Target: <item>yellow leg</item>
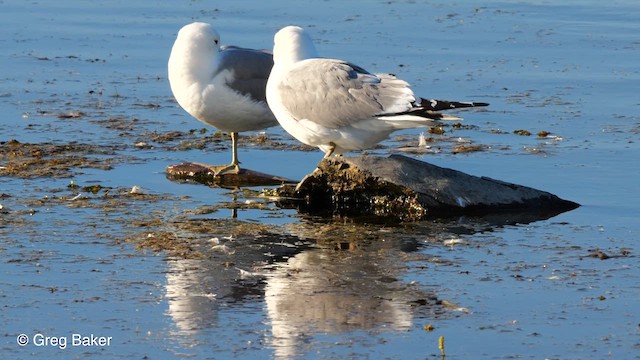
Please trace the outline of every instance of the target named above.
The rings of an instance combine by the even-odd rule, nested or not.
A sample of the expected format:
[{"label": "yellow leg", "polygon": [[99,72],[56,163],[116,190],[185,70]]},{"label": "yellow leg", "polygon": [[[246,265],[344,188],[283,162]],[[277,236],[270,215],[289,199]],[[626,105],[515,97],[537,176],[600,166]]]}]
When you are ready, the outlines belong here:
[{"label": "yellow leg", "polygon": [[230,165],[232,165],[238,167],[239,161],[238,162],[237,148],[238,134],[237,132],[233,132],[231,133],[232,147],[232,161]]},{"label": "yellow leg", "polygon": [[237,152],[237,146],[238,132],[231,132],[232,150],[232,160],[230,164],[225,166],[217,166],[213,168],[214,172],[214,176],[218,176],[228,174],[239,174],[240,170]]},{"label": "yellow leg", "polygon": [[329,145],[330,145],[330,149],[326,152],[323,158],[328,158],[334,153],[336,146],[336,144],[332,142],[330,142]]},{"label": "yellow leg", "polygon": [[[317,166],[313,173],[306,175],[297,185],[295,189],[295,191],[299,191],[301,187],[306,180],[308,178],[312,176],[316,171],[320,171],[319,166]],[[324,159],[331,157],[331,156],[334,152],[336,147],[336,144],[332,142],[329,143],[330,147],[329,150],[326,152],[323,158]]]}]

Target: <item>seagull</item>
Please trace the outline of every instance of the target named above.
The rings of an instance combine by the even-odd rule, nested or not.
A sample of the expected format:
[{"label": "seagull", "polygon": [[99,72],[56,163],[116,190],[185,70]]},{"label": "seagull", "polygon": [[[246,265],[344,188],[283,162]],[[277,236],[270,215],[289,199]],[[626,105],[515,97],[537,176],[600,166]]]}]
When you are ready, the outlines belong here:
[{"label": "seagull", "polygon": [[266,83],[273,64],[272,54],[268,51],[250,49],[220,44],[220,35],[209,23],[195,22],[181,28],[173,45],[168,63],[168,76],[172,92],[178,103],[187,113],[204,123],[231,133],[232,147],[232,160],[229,165],[212,167],[215,176],[227,174],[236,174],[240,171],[237,153],[238,132],[261,130],[278,124],[266,101]]},{"label": "seagull", "polygon": [[319,57],[311,39],[300,26],[287,26],[276,33],[274,40],[274,65],[267,83],[267,101],[281,126],[290,134],[303,143],[320,148],[325,154],[324,158],[350,151],[371,148],[397,130],[435,125],[438,120],[461,120],[457,117],[441,113],[438,111],[469,107],[487,106],[487,103],[450,101],[420,98],[415,96],[408,83],[391,74],[372,74],[361,67],[342,60]]}]

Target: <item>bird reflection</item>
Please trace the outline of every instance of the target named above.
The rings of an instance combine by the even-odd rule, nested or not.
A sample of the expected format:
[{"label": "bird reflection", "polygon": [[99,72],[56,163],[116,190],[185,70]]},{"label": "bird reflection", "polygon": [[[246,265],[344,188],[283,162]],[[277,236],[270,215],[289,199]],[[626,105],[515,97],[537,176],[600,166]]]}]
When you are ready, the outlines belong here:
[{"label": "bird reflection", "polygon": [[[202,261],[196,260],[174,260],[168,262],[169,266],[166,277],[167,277],[166,297],[169,305],[168,312],[181,335],[194,335],[201,329],[216,323],[219,304],[216,300],[217,295],[217,287],[202,281],[207,278],[205,273],[199,269]],[[219,277],[216,282],[225,280]]]},{"label": "bird reflection", "polygon": [[[266,323],[271,329],[265,334],[264,342],[273,348],[277,358],[287,358],[299,354],[305,342],[317,334],[337,334],[354,330],[385,329],[393,331],[403,331],[413,327],[416,311],[433,311],[430,315],[435,316],[436,298],[416,285],[401,280],[407,263],[402,260],[403,253],[417,249],[416,245],[408,246],[406,241],[383,241],[386,232],[376,229],[366,229],[362,226],[322,225],[308,223],[292,225],[286,229],[289,235],[273,234],[225,236],[218,234],[215,246],[211,240],[204,248],[204,259],[189,260],[179,259],[168,261],[166,296],[169,304],[168,314],[175,324],[176,334],[182,341],[195,342],[198,334],[208,329],[229,324],[219,324],[220,312],[237,310],[239,306],[247,306],[247,302],[262,302]],[[221,251],[221,244],[229,251]],[[433,306],[424,306],[427,301]]]},{"label": "bird reflection", "polygon": [[295,355],[305,336],[317,333],[337,333],[355,330],[366,330],[379,327],[400,331],[409,329],[413,324],[413,311],[411,305],[410,287],[394,278],[392,273],[385,269],[383,263],[369,256],[352,255],[344,256],[328,250],[311,250],[296,255],[270,275],[265,288],[265,302],[272,329],[271,343],[278,358],[287,358]]}]

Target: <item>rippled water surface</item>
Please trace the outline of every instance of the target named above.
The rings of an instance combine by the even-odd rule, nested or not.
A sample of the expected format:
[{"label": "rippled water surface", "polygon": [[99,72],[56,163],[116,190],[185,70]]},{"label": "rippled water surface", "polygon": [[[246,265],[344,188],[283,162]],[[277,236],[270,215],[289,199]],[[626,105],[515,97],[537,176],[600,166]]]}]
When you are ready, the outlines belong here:
[{"label": "rippled water surface", "polygon": [[[397,358],[418,359],[442,357],[437,341],[443,336],[446,359],[640,358],[640,271],[637,266],[640,207],[640,102],[637,89],[640,82],[640,5],[633,1],[575,1],[567,6],[545,1],[498,2],[344,1],[285,2],[191,1],[175,2],[22,1],[0,0],[1,45],[0,68],[0,310],[0,358],[135,358]],[[223,164],[229,160],[229,142],[182,111],[173,100],[166,78],[166,61],[178,28],[194,20],[214,23],[226,43],[270,49],[274,32],[284,25],[297,24],[309,29],[322,55],[347,59],[374,72],[391,72],[412,83],[415,92],[427,97],[491,102],[486,111],[465,111],[465,128],[446,128],[421,154],[406,154],[437,165],[541,189],[581,204],[580,208],[542,221],[514,224],[495,218],[430,221],[394,226],[307,217],[252,196],[250,192],[168,181],[165,166],[186,161]],[[244,136],[239,158],[247,168],[299,180],[312,169],[323,154],[303,149],[278,127]],[[400,132],[370,153],[384,156],[418,144],[419,129]],[[478,144],[481,151],[455,153],[458,144]],[[29,344],[18,346],[23,333]],[[526,129],[531,136],[514,133]]]}]

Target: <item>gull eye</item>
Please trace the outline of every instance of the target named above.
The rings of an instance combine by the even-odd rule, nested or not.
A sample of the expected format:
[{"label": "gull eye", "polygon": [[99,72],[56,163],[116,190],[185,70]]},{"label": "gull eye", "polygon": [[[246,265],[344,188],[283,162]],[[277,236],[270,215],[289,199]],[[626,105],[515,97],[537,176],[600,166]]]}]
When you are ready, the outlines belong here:
[{"label": "gull eye", "polygon": [[219,40],[218,39],[214,39],[214,42],[217,46],[219,42]]}]

